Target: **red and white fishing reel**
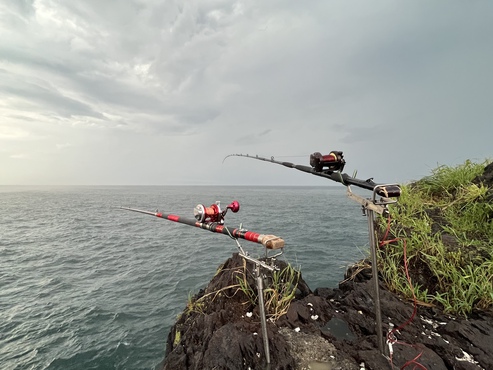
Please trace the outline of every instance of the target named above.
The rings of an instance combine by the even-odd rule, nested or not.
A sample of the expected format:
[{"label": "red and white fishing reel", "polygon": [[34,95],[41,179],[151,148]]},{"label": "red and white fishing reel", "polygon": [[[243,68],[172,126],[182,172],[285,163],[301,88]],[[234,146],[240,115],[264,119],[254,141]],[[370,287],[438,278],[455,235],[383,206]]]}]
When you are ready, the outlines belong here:
[{"label": "red and white fishing reel", "polygon": [[214,222],[222,224],[224,223],[224,218],[229,208],[233,213],[239,212],[240,207],[239,201],[234,201],[229,204],[223,212],[220,206],[220,201],[216,201],[216,203],[211,205],[210,207],[206,207],[202,204],[198,204],[194,209],[194,216],[197,221],[203,223],[210,223]]}]

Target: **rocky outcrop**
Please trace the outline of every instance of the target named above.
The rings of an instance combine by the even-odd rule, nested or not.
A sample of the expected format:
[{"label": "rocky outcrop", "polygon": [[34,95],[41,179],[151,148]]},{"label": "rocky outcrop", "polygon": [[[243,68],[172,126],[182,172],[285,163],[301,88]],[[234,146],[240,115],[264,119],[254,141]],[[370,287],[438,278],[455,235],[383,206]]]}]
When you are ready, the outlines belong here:
[{"label": "rocky outcrop", "polygon": [[[468,319],[448,317],[434,307],[418,306],[412,321],[396,333],[392,346],[392,357],[390,361],[389,345],[385,345],[385,356],[378,350],[371,279],[371,268],[367,266],[351,280],[347,280],[336,289],[320,288],[312,292],[300,277],[295,299],[291,303],[287,312],[276,321],[268,320],[268,336],[270,349],[271,369],[392,369],[391,362],[395,368],[446,369],[464,370],[493,368],[493,314],[489,312],[476,312]],[[244,261],[238,254],[234,254],[220,268],[207,287],[188,302],[187,307],[169,333],[163,369],[267,369],[258,307],[239,286],[238,280],[246,278],[251,287],[255,287],[252,263]],[[382,325],[385,332],[406,322],[413,316],[413,302],[405,301],[387,291],[382,283],[381,292]],[[285,262],[277,261],[281,269],[286,266]],[[354,271],[348,270],[347,275],[352,276]]]},{"label": "rocky outcrop", "polygon": [[[235,254],[220,267],[207,287],[189,301],[186,308],[168,335],[166,355],[162,368],[167,370],[186,369],[312,369],[325,370],[398,369],[458,370],[493,369],[493,314],[491,310],[474,312],[466,318],[445,315],[439,308],[402,299],[389,291],[379,278],[383,334],[387,339],[382,352],[378,344],[374,305],[372,271],[368,261],[362,261],[347,271],[345,280],[336,288],[319,288],[312,292],[300,275],[291,284],[297,284],[294,298],[287,293],[280,300],[293,298],[289,304],[268,312],[267,332],[271,364],[267,365],[262,334],[253,264]],[[437,209],[430,208],[425,211],[432,222],[431,234],[440,233],[444,247],[452,250],[460,247],[454,237],[443,232],[446,220]],[[437,281],[425,264],[410,263],[411,280],[432,292]],[[486,202],[493,202],[493,163],[485,167],[483,175],[474,179],[473,183],[487,186]],[[274,282],[272,274],[264,271],[264,284],[267,290],[272,289]],[[274,261],[281,271],[288,266],[284,261]],[[491,251],[474,251],[470,253],[487,253],[486,259],[490,258]],[[486,222],[493,222],[491,213]]]}]

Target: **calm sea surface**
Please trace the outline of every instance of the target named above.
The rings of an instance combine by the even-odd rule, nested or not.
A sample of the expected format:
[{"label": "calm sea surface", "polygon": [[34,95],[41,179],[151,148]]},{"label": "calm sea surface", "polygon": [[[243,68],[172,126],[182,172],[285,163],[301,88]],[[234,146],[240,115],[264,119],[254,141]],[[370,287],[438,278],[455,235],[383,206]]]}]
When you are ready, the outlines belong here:
[{"label": "calm sea surface", "polygon": [[[345,197],[345,187],[140,187],[26,187],[0,186],[0,369],[147,369],[151,370],[163,359],[168,331],[187,302],[188,296],[206,285],[220,264],[237,251],[235,243],[226,236],[146,215],[120,210],[121,205],[193,218],[193,207],[199,203],[208,206],[218,200],[224,206],[237,199],[242,207],[237,214],[227,213],[226,226],[237,227],[241,224],[248,230],[280,236],[286,241],[284,259],[301,269],[304,278],[311,287],[335,287],[342,278],[346,266],[366,256],[368,245],[367,222],[358,205]],[[263,252],[262,246],[242,240],[241,245],[255,257]]]}]

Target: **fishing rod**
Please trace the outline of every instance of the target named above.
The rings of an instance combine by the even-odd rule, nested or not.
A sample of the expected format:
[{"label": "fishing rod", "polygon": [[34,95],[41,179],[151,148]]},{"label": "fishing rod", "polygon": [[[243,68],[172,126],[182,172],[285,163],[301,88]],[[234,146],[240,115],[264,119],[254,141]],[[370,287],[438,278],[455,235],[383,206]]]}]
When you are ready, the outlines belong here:
[{"label": "fishing rod", "polygon": [[[228,209],[235,213],[239,211],[240,207],[238,202],[234,201],[228,205],[225,210],[221,210],[220,202],[218,201],[209,207],[199,204],[194,208],[194,219],[185,218],[172,214],[167,214],[156,211],[154,212],[121,206],[120,209],[141,213],[154,216],[176,222],[227,235],[234,239],[236,243],[241,257],[255,264],[254,274],[257,282],[258,301],[261,320],[261,324],[265,355],[267,364],[270,364],[270,357],[268,335],[264,302],[263,299],[263,276],[260,271],[261,267],[270,271],[276,271],[280,269],[272,263],[275,259],[283,253],[284,240],[276,236],[261,234],[241,228],[229,228],[224,225],[224,219]],[[265,247],[265,261],[252,257],[246,252],[243,249],[238,241],[238,238],[261,244]],[[268,256],[267,249],[282,249],[276,254]]]},{"label": "fishing rod", "polygon": [[377,194],[384,197],[399,197],[401,191],[399,186],[393,184],[385,185],[375,183],[372,178],[365,180],[358,179],[342,172],[346,163],[344,159],[342,151],[333,151],[326,155],[316,152],[310,155],[310,166],[294,164],[290,162],[280,161],[275,160],[273,156],[269,158],[262,157],[257,155],[253,156],[246,154],[230,154],[225,157],[223,161],[232,156],[243,157],[269,162],[291,168],[317,176],[329,179],[347,186],[352,185],[369,190],[377,189]]},{"label": "fishing rod", "polygon": [[[342,172],[346,163],[344,159],[342,151],[333,151],[326,155],[316,152],[310,155],[310,167],[302,165],[297,165],[290,162],[283,162],[275,160],[274,157],[269,158],[239,154],[231,154],[225,157],[223,161],[227,158],[233,156],[245,157],[273,163],[332,180],[347,186],[347,194],[349,198],[357,202],[362,206],[363,212],[367,216],[370,241],[371,260],[374,291],[374,301],[376,321],[377,343],[380,351],[385,357],[384,347],[381,312],[377,262],[376,243],[374,216],[374,212],[384,215],[388,214],[387,205],[398,202],[390,197],[396,198],[400,196],[401,190],[397,184],[378,184],[374,182],[372,178],[365,180],[361,180],[343,173]],[[374,195],[369,199],[365,199],[351,192],[350,185],[354,185],[372,191]],[[378,193],[382,198],[377,201],[376,196]]]},{"label": "fishing rod", "polygon": [[228,209],[234,213],[238,212],[240,207],[238,202],[234,201],[228,205],[224,211],[221,209],[219,200],[209,207],[199,204],[194,209],[194,219],[186,218],[172,214],[168,214],[156,211],[154,212],[121,206],[120,209],[131,211],[154,216],[176,222],[199,228],[213,232],[220,233],[227,235],[234,239],[241,238],[256,243],[261,244],[268,249],[280,249],[284,247],[284,240],[274,235],[261,234],[241,228],[232,228],[224,225],[224,218]]}]

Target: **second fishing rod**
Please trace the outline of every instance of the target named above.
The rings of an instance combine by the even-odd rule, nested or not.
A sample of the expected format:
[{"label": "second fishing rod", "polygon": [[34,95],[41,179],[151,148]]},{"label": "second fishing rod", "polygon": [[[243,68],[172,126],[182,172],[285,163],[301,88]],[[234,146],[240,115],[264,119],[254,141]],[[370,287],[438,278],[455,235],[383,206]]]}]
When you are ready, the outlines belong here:
[{"label": "second fishing rod", "polygon": [[342,172],[346,163],[342,151],[332,151],[326,155],[316,152],[310,155],[310,166],[296,164],[289,162],[276,160],[273,156],[269,158],[256,155],[242,154],[232,154],[228,155],[223,159],[223,163],[229,157],[244,157],[276,164],[301,171],[313,175],[329,179],[347,186],[348,185],[353,185],[368,190],[372,191],[377,187],[377,194],[383,197],[389,198],[394,197],[399,197],[401,190],[399,186],[393,185],[388,185],[382,186],[382,184],[375,183],[372,178],[364,180],[354,177]]}]

